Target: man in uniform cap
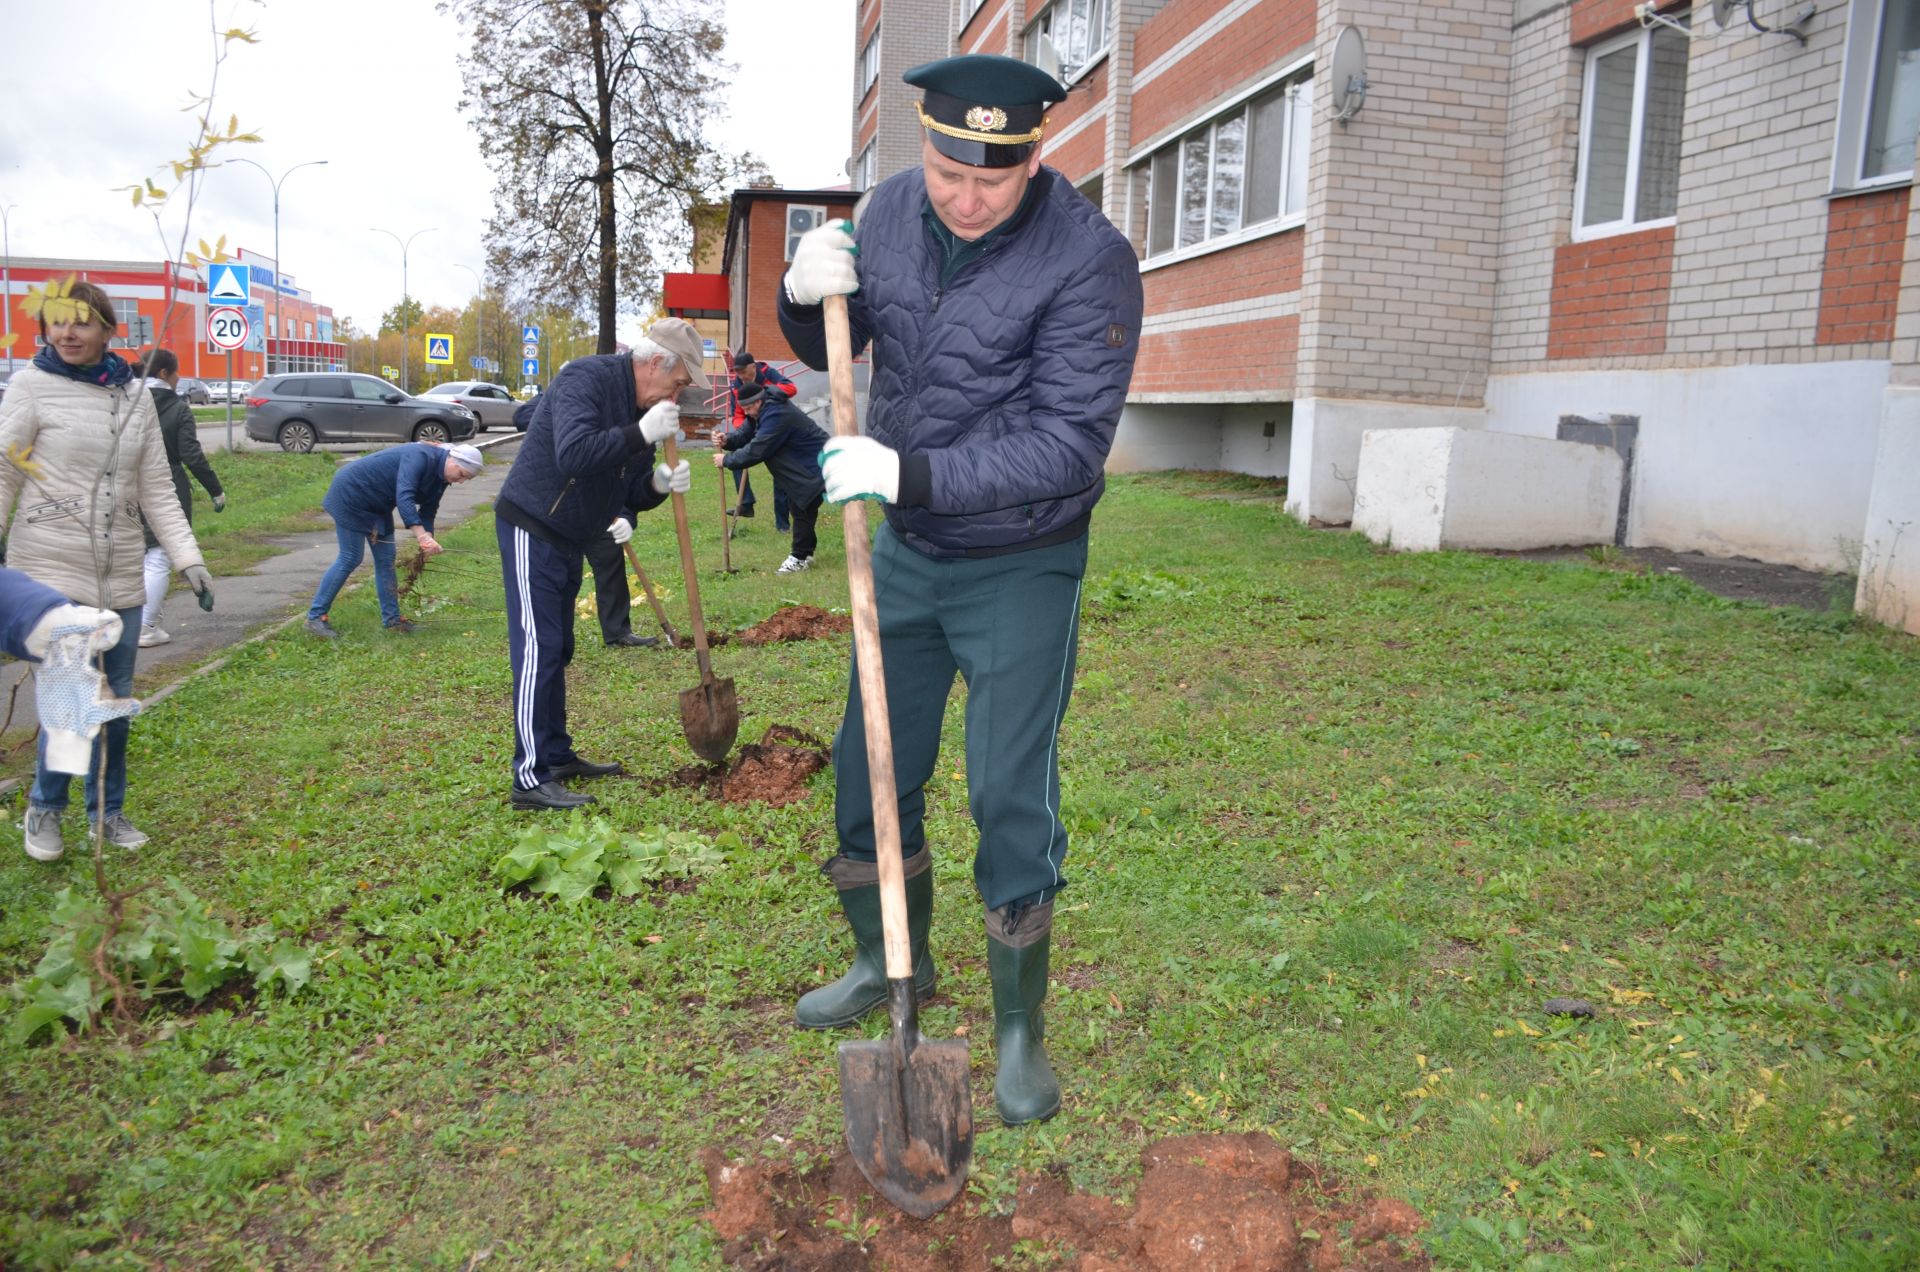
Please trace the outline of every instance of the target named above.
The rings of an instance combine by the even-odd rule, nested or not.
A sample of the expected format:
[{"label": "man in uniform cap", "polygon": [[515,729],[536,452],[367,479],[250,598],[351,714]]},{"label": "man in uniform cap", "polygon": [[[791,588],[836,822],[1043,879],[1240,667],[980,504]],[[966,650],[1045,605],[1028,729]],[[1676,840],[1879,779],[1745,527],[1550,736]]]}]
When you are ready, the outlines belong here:
[{"label": "man in uniform cap", "polygon": [[516,808],[565,809],[592,802],[590,797],[562,785],[568,777],[599,777],[621,772],[619,763],[594,763],[578,755],[566,726],[565,671],[574,653],[574,606],[581,586],[583,555],[590,544],[608,534],[618,544],[631,537],[633,516],[690,487],[690,465],[654,465],[654,445],[679,431],[677,393],[704,377],[702,340],[689,322],[668,317],[655,323],[628,353],[572,359],[547,389],[515,412],[515,422],[526,434],[496,502],[496,533],[502,555],[512,672],[515,747],[511,801]]},{"label": "man in uniform cap", "polygon": [[[1048,107],[1067,91],[1038,67],[1004,57],[969,54],[914,67],[904,78],[924,91],[915,109],[925,132],[922,167],[897,174],[871,191],[857,231],[837,221],[802,236],[787,275],[779,315],[789,343],[811,367],[826,366],[822,298],[847,294],[854,350],[871,345],[871,396],[864,437],[829,440],[821,456],[827,500],[874,499],[886,507],[873,555],[907,879],[910,936],[918,990],[931,992],[935,968],[927,947],[933,884],[923,822],[924,786],[934,771],[945,702],[957,672],[968,682],[966,737],[970,808],[980,836],[973,877],[982,897],[996,1026],[996,1106],[1009,1125],[1043,1119],[1059,1109],[1060,1089],[1044,1050],[1042,1025],[1054,896],[1066,884],[1056,748],[1074,672],[1079,601],[1091,516],[1136,355],[1143,300],[1137,257],[1127,240],[1040,155]],[[858,946],[851,971],[799,1000],[798,1023],[820,1028],[849,1024],[887,1000],[872,813],[857,675],[834,747],[839,854],[827,864]]]}]

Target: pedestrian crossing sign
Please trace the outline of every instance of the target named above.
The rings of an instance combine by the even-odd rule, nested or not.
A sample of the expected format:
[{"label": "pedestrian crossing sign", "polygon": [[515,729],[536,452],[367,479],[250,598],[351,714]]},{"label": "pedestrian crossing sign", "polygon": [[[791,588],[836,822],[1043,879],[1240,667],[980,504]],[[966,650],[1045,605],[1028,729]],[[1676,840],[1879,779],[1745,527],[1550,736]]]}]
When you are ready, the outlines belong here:
[{"label": "pedestrian crossing sign", "polygon": [[453,360],[452,349],[452,339],[451,334],[427,333],[425,337],[426,343],[425,361],[429,364],[451,364]]},{"label": "pedestrian crossing sign", "polygon": [[207,265],[208,302],[209,308],[232,307],[245,307],[250,299],[250,266],[223,262]]}]

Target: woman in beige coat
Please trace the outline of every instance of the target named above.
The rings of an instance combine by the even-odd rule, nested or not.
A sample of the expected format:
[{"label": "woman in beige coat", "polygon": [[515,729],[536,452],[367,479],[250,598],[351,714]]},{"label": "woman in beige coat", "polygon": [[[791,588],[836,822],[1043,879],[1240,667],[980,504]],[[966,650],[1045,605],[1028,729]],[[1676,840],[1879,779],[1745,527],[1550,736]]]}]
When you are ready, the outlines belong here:
[{"label": "woman in beige coat", "polygon": [[[131,695],[141,608],[144,604],[142,515],[204,606],[211,608],[211,581],[173,487],[151,397],[125,361],[106,347],[117,328],[111,299],[94,283],[50,284],[39,318],[44,347],[12,380],[0,405],[0,516],[7,524],[7,564],[81,604],[116,611],[122,620],[122,639],[100,655],[100,665],[115,696]],[[85,783],[86,808],[94,827],[115,845],[134,849],[148,839],[125,817],[127,718],[104,725]],[[25,850],[36,860],[56,860],[65,851],[59,823],[69,799],[69,776],[47,770],[44,734],[25,824]]]}]

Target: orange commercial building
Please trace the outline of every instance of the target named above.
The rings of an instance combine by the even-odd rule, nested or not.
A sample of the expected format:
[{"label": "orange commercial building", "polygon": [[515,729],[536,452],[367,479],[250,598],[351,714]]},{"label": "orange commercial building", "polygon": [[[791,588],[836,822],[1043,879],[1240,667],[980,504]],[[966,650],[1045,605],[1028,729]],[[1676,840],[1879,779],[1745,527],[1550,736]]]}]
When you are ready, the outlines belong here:
[{"label": "orange commercial building", "polygon": [[49,282],[77,279],[96,283],[113,299],[119,330],[110,347],[129,358],[161,346],[175,351],[184,377],[252,382],[275,370],[344,370],[346,347],[335,340],[333,311],[275,272],[272,259],[241,251],[234,262],[251,268],[250,314],[254,331],[247,345],[230,356],[206,340],[207,286],[203,276],[186,266],[172,263],[10,257],[0,298],[6,310],[5,325],[0,327],[0,368],[11,369],[31,360],[42,343],[39,323],[26,309],[30,292],[43,290]]}]

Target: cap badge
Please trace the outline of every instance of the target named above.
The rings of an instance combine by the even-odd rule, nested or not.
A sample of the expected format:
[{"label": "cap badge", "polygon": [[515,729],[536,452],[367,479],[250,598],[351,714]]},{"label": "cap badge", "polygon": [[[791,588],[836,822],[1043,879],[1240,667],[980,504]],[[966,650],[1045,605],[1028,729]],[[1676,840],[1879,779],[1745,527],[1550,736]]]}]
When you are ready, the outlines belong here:
[{"label": "cap badge", "polygon": [[1006,128],[1009,118],[1003,109],[996,107],[975,106],[968,110],[964,118],[965,122],[968,127],[977,131],[1001,131]]}]

